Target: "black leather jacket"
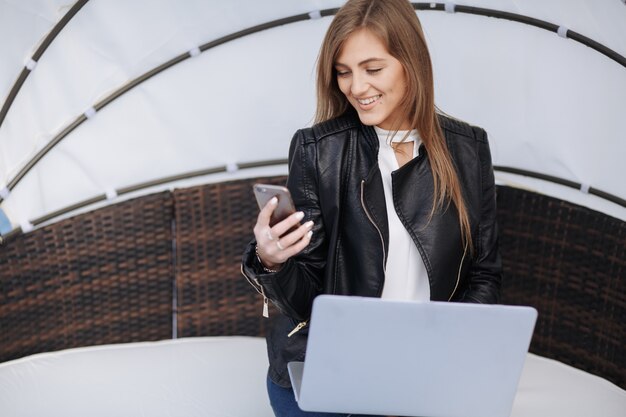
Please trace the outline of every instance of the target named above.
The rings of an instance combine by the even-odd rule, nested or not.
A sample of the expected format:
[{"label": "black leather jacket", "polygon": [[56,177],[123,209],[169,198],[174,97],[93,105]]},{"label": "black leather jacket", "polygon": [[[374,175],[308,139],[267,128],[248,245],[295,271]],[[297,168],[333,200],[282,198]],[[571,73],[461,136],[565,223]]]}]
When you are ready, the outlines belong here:
[{"label": "black leather jacket", "polygon": [[[362,125],[354,111],[343,116],[296,132],[290,146],[288,186],[297,208],[305,213],[304,221],[314,220],[312,241],[304,251],[287,261],[278,273],[264,273],[255,255],[255,240],[250,243],[243,256],[242,272],[253,286],[284,313],[273,318],[273,325],[267,337],[271,379],[279,385],[290,386],[285,363],[296,360],[303,360],[308,329],[305,324],[309,317],[314,297],[322,293],[379,297],[383,290],[386,256],[389,242],[387,215],[381,176],[377,161],[379,142],[373,127]],[[498,302],[501,277],[501,264],[498,250],[495,199],[495,187],[490,153],[485,130],[440,115],[440,123],[461,182],[470,220],[474,253],[463,247],[457,213],[453,205],[435,212],[429,220],[433,199],[433,181],[429,161],[422,145],[419,155],[392,174],[394,202],[398,215],[417,247],[426,267],[430,284],[431,300],[490,303]],[[301,329],[288,337],[297,323]]]}]

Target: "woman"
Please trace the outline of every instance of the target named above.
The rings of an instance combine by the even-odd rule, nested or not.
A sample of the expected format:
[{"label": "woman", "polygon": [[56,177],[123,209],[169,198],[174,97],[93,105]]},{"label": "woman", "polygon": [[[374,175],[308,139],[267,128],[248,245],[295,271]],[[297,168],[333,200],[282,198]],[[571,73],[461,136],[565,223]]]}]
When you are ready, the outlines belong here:
[{"label": "woman", "polygon": [[498,301],[501,271],[497,242],[494,177],[486,134],[484,130],[436,113],[431,62],[420,24],[408,0],[350,0],[338,11],[322,43],[317,70],[317,125],[297,131],[290,146],[288,186],[298,212],[270,228],[269,219],[277,201],[271,201],[261,210],[254,228],[255,239],[244,253],[242,272],[256,289],[279,308],[282,314],[276,317],[267,338],[270,366],[267,385],[275,415],[300,416],[290,388],[286,363],[304,359],[309,317],[314,297],[323,293],[400,299],[492,303]]}]

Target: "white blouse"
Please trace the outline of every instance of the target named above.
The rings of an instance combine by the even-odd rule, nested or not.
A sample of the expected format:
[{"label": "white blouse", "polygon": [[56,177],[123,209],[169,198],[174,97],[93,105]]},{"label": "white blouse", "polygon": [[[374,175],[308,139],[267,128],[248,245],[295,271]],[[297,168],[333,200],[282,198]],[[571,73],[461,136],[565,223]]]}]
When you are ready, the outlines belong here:
[{"label": "white blouse", "polygon": [[[408,132],[410,136],[405,140],[414,142],[413,147],[413,159],[417,156],[421,141],[416,130],[408,131],[398,131],[394,136],[392,131],[381,129],[375,126],[380,145],[378,157],[378,161],[382,177],[389,227],[389,245],[382,298],[400,300],[426,301],[430,300],[430,288],[426,268],[414,242],[397,215],[392,198],[392,172],[400,168],[390,141],[400,142]],[[402,196],[402,198],[416,198],[413,196]]]}]

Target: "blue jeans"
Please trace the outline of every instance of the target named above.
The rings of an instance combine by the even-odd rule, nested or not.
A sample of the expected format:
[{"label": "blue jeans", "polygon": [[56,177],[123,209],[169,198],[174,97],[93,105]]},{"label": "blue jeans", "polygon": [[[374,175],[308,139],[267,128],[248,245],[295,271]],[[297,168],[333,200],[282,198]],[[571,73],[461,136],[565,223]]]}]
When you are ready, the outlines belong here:
[{"label": "blue jeans", "polygon": [[357,417],[361,417],[353,414],[326,413],[314,412],[307,412],[303,411],[299,408],[295,399],[294,393],[292,388],[285,388],[275,384],[268,376],[267,381],[267,387],[270,403],[276,417]]}]

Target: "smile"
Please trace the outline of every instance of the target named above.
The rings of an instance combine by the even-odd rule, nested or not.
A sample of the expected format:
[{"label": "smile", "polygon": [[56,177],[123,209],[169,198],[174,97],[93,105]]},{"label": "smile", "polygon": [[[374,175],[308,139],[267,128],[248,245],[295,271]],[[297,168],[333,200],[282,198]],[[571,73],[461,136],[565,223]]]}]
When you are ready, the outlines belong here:
[{"label": "smile", "polygon": [[363,99],[357,99],[358,102],[362,105],[368,105],[378,100],[382,95],[383,94],[380,94],[369,98]]}]

